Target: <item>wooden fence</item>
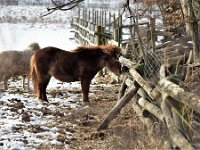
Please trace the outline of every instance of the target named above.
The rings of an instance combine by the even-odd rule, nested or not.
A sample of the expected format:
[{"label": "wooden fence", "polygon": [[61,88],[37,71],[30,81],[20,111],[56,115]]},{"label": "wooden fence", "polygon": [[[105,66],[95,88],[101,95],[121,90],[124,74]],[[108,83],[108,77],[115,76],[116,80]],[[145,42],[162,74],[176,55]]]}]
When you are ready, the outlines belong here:
[{"label": "wooden fence", "polygon": [[[162,65],[160,68],[160,79],[156,86],[152,86],[149,81],[144,79],[143,75],[137,71],[138,64],[123,57],[120,57],[120,62],[129,69],[127,74],[124,79],[120,90],[119,99],[115,106],[108,112],[106,116],[101,123],[97,130],[101,130],[107,128],[108,125],[126,104],[133,98],[133,109],[139,116],[143,116],[142,121],[147,124],[147,127],[152,128],[153,123],[152,115],[166,125],[169,133],[169,135],[172,140],[174,145],[182,149],[194,149],[194,146],[190,143],[192,143],[192,127],[190,117],[191,119],[191,112],[194,111],[197,113],[200,113],[200,97],[192,93],[186,91],[175,83],[174,83],[172,78],[166,75],[166,66]],[[187,107],[190,111],[186,111]]]},{"label": "wooden fence", "polygon": [[[97,45],[106,44],[111,40],[115,41],[119,45],[128,40],[128,36],[134,35],[130,32],[134,31],[135,24],[123,25],[122,21],[123,19],[122,15],[120,15],[116,17],[115,13],[111,14],[111,12],[104,10],[97,10],[91,9],[93,10],[83,9],[78,9],[78,14],[77,16],[73,18],[72,26],[74,29],[75,34],[74,38],[77,42],[82,44],[83,45]],[[142,22],[144,23],[139,23],[139,26],[146,26],[147,30],[150,30],[149,25],[151,24],[148,22]],[[151,36],[148,33],[149,37]],[[151,20],[154,21],[156,20]],[[155,23],[150,23],[153,24]]]},{"label": "wooden fence", "polygon": [[[200,113],[200,97],[192,93],[186,91],[177,84],[178,83],[187,79],[190,72],[192,53],[190,53],[184,65],[180,65],[180,61],[185,60],[185,55],[174,58],[169,58],[170,64],[164,62],[157,66],[153,65],[152,60],[149,60],[149,64],[153,66],[155,70],[154,71],[158,72],[156,82],[153,86],[150,79],[155,77],[153,76],[147,76],[144,72],[145,64],[145,60],[140,62],[128,59],[122,56],[120,59],[121,64],[128,70],[124,76],[124,77],[119,94],[119,99],[116,104],[107,114],[101,123],[97,130],[105,129],[114,118],[127,103],[133,98],[133,108],[139,116],[143,116],[142,121],[148,125],[146,126],[152,128],[153,122],[152,116],[167,126],[168,131],[174,147],[178,147],[182,149],[192,149],[196,148],[194,143],[192,141],[193,133],[190,117],[191,119],[191,112]],[[135,24],[127,25],[122,25],[121,16],[116,19],[115,16],[108,12],[98,12],[93,10],[91,11],[87,10],[82,12],[82,18],[81,15],[81,10],[79,10],[78,17],[74,17],[73,26],[75,29],[75,40],[85,45],[104,44],[111,40],[115,40],[117,45],[121,45],[122,42],[123,28],[133,28]],[[178,70],[184,70],[183,76],[183,80],[168,74],[169,66],[175,66],[176,74],[178,74]],[[161,34],[166,35],[166,34],[171,35],[171,33],[167,33],[159,32],[153,29],[150,29],[152,46],[154,48],[155,41],[153,35]],[[151,19],[151,23],[144,23],[139,25],[146,25],[149,27],[155,19]],[[112,24],[112,26],[106,27],[107,24]],[[148,56],[147,51],[143,55]],[[84,14],[89,11],[89,15]]]}]

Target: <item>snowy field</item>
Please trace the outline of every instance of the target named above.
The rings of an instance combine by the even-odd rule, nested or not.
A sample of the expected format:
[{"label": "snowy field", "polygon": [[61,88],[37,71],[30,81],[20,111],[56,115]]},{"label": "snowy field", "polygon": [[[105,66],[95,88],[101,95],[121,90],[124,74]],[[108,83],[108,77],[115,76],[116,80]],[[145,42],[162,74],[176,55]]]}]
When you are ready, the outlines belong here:
[{"label": "snowy field", "polygon": [[[7,149],[35,149],[39,148],[56,149],[67,149],[69,141],[75,138],[72,134],[73,124],[62,118],[69,114],[71,109],[75,109],[80,107],[81,91],[79,82],[69,83],[63,83],[54,79],[51,80],[47,90],[49,100],[49,104],[38,101],[31,91],[24,91],[22,88],[22,82],[20,78],[9,80],[9,89],[4,92],[2,84],[1,82],[0,87],[0,149],[6,150]],[[70,33],[70,27],[68,18],[65,16],[70,13],[55,13],[47,17],[47,20],[40,20],[39,15],[44,13],[40,11],[46,11],[45,7],[32,7],[34,8],[26,7],[1,7],[0,12],[0,51],[11,50],[23,50],[30,42],[38,42],[41,47],[50,46],[55,46],[66,50],[70,50],[78,46],[78,44],[68,38],[73,37],[73,33]],[[56,21],[54,22],[54,17]]]},{"label": "snowy field", "polygon": [[31,43],[34,42],[38,42],[41,48],[42,47],[51,46],[55,46],[66,50],[70,50],[76,47],[77,47],[77,42],[76,44],[73,40],[69,40],[70,37],[73,37],[73,33],[70,33],[70,29],[69,25],[49,24],[44,25],[42,24],[19,24],[1,23],[0,26],[0,51],[11,50],[22,50]]}]

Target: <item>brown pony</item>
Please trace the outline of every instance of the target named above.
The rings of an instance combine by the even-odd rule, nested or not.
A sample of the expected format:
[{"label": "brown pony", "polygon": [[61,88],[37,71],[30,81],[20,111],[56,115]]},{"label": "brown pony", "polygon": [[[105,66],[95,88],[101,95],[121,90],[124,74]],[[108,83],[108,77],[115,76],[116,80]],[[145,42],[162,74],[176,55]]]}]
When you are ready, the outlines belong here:
[{"label": "brown pony", "polygon": [[48,102],[46,94],[46,89],[51,77],[52,76],[61,81],[66,82],[81,81],[81,84],[83,96],[83,102],[89,102],[88,95],[91,81],[97,73],[99,71],[103,68],[106,67],[117,75],[121,74],[121,65],[118,59],[121,53],[121,49],[119,47],[111,45],[106,45],[102,46],[78,47],[72,51],[67,51],[54,47],[48,47],[41,49],[34,54],[31,58],[30,62],[31,66],[31,70],[30,74],[32,79],[32,81],[34,88],[35,94],[37,94],[38,99]]}]

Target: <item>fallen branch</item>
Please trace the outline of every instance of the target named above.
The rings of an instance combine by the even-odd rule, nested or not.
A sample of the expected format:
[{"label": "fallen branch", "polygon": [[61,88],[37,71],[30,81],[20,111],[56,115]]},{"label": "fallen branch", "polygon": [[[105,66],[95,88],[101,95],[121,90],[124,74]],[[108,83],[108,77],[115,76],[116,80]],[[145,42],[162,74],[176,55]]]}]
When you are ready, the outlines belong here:
[{"label": "fallen branch", "polygon": [[135,85],[132,85],[132,86],[128,92],[119,100],[116,104],[109,112],[106,116],[105,118],[100,125],[97,130],[98,131],[102,130],[103,129],[107,128],[108,125],[120,111],[133,97],[137,92],[138,88],[139,87],[135,87]]}]

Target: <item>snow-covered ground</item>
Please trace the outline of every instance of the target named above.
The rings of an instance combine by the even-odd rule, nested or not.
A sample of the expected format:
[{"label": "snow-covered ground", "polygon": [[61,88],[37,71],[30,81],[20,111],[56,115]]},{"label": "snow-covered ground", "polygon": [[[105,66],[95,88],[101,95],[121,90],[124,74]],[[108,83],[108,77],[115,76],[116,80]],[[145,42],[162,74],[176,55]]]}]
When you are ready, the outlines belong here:
[{"label": "snow-covered ground", "polygon": [[[80,104],[81,95],[79,82],[69,83],[63,83],[53,78],[47,88],[48,97],[50,102],[48,105],[37,100],[32,91],[26,91],[22,90],[22,86],[21,80],[15,79],[9,79],[9,89],[5,91],[3,90],[0,91],[0,149],[32,149],[40,147],[51,149],[67,149],[67,142],[74,138],[72,134],[69,130],[73,129],[73,125],[63,119],[67,115],[70,113],[70,109],[78,108]],[[78,44],[68,38],[73,37],[73,33],[70,32],[69,18],[65,17],[67,13],[59,13],[48,16],[50,21],[39,21],[34,23],[32,19],[39,20],[39,14],[41,14],[41,10],[46,11],[44,7],[40,8],[41,7],[1,7],[0,12],[0,51],[11,50],[23,50],[30,42],[38,42],[41,47],[50,46],[55,46],[66,50],[70,50],[78,46]],[[8,21],[10,19],[16,18],[19,22]],[[53,23],[54,18],[61,21]],[[4,89],[1,82],[0,89]],[[29,22],[28,18],[32,18]]]}]

